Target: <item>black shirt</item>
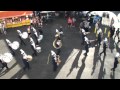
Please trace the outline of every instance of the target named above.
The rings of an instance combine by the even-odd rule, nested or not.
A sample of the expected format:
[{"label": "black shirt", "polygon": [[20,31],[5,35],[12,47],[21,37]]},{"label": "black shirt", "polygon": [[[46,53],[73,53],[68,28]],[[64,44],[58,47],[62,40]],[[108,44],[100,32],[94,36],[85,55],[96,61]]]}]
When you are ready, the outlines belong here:
[{"label": "black shirt", "polygon": [[106,50],[107,46],[105,42],[103,44],[103,50]]}]

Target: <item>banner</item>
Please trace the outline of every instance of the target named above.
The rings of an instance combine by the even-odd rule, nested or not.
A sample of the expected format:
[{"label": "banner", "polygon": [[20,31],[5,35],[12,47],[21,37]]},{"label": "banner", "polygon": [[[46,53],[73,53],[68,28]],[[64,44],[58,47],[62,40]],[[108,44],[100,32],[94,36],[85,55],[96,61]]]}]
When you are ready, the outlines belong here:
[{"label": "banner", "polygon": [[6,25],[6,28],[11,28],[18,27],[26,25],[30,25],[30,20],[23,20],[25,21],[14,23],[15,24],[11,23],[7,23]]}]

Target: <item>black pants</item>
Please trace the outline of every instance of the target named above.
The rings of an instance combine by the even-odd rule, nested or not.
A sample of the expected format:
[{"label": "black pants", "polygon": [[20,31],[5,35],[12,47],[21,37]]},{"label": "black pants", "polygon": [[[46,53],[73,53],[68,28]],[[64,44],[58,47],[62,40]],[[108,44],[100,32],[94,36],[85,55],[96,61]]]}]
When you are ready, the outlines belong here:
[{"label": "black pants", "polygon": [[55,72],[56,71],[58,67],[56,62],[55,62],[54,58],[52,58],[53,66],[53,71]]},{"label": "black pants", "polygon": [[116,34],[114,38],[115,39],[117,35],[119,41],[119,34]]},{"label": "black pants", "polygon": [[[118,65],[118,61],[116,60],[114,61],[114,67],[112,68],[113,71],[115,71],[115,69],[117,68],[117,65]],[[116,59],[116,58],[115,58]]]},{"label": "black pants", "polygon": [[34,36],[36,41],[36,45],[38,42],[38,37],[36,37],[35,33]]},{"label": "black pants", "polygon": [[89,51],[87,48],[86,51],[85,56],[87,56],[87,54]]},{"label": "black pants", "polygon": [[13,56],[15,56],[15,52],[9,45],[9,48]]},{"label": "black pants", "polygon": [[58,48],[56,54],[59,55],[60,55],[61,50],[59,49]]},{"label": "black pants", "polygon": [[32,57],[33,56],[35,56],[36,55],[37,57],[37,52],[32,45],[31,46],[31,47],[33,51]]},{"label": "black pants", "polygon": [[81,35],[82,43],[80,43],[84,45],[85,41],[84,37],[85,37],[82,33]]},{"label": "black pants", "polygon": [[2,62],[0,59],[0,63],[2,64],[2,70],[5,66],[8,70],[9,69],[6,62]]},{"label": "black pants", "polygon": [[114,34],[112,34],[114,33],[110,34],[110,38],[112,38]]},{"label": "black pants", "polygon": [[101,44],[101,40],[98,39],[97,42],[98,46],[102,45]]},{"label": "black pants", "polygon": [[103,52],[105,57],[106,55],[106,50],[103,50],[100,54],[100,56]]},{"label": "black pants", "polygon": [[31,33],[28,33],[28,36],[31,36]]},{"label": "black pants", "polygon": [[26,61],[28,60],[23,59],[24,67],[23,68],[24,70],[28,69],[29,71],[30,67],[29,62]]}]

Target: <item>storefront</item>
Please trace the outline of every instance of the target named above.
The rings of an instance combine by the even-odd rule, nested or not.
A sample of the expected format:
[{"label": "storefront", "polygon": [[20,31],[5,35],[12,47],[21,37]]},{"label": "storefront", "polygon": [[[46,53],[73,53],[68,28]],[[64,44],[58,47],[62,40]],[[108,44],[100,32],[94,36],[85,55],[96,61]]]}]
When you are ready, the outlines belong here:
[{"label": "storefront", "polygon": [[7,28],[11,28],[18,27],[26,25],[30,25],[31,21],[30,17],[31,18],[33,14],[33,12],[31,11],[0,11],[0,21],[4,23],[5,23],[5,27]]}]

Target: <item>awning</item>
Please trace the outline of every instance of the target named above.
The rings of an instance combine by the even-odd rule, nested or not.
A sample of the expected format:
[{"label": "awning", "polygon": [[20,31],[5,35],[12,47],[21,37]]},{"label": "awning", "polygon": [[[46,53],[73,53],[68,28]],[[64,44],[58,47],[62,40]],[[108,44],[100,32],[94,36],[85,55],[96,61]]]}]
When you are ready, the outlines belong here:
[{"label": "awning", "polygon": [[33,11],[0,11],[0,19],[2,19],[14,17],[24,16],[28,15],[33,14]]},{"label": "awning", "polygon": [[39,13],[54,13],[56,11],[42,11]]}]

